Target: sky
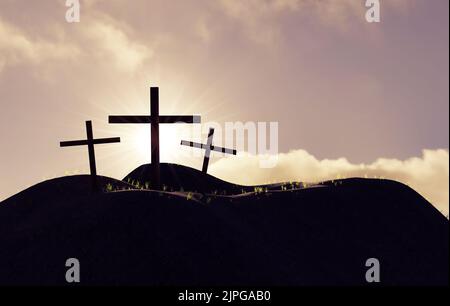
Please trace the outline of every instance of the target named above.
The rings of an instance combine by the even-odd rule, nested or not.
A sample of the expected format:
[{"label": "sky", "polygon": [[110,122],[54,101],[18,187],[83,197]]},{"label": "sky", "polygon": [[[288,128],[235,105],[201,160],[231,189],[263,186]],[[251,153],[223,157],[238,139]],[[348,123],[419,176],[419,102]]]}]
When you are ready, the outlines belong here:
[{"label": "sky", "polygon": [[122,137],[121,144],[102,145],[96,148],[98,173],[120,179],[141,164],[150,162],[149,127],[108,125],[107,119],[110,114],[149,114],[149,86],[160,87],[160,114],[201,114],[203,135],[196,135],[192,125],[174,125],[161,127],[161,160],[201,168],[202,158],[179,146],[180,140],[206,141],[208,122],[223,125],[227,122],[278,122],[278,162],[275,168],[261,168],[253,154],[227,158],[216,153],[209,168],[211,174],[237,183],[258,184],[280,180],[297,180],[312,181],[354,176],[381,177],[396,179],[411,186],[444,213],[448,214],[449,142],[449,2],[445,0],[381,0],[381,19],[379,23],[367,23],[365,0],[183,0],[166,1],[80,0],[80,22],[68,23],[65,18],[67,8],[63,0],[0,0],[0,201],[43,180],[70,174],[89,173],[86,148],[59,148],[59,141],[85,138],[85,120],[93,120],[94,137]]}]

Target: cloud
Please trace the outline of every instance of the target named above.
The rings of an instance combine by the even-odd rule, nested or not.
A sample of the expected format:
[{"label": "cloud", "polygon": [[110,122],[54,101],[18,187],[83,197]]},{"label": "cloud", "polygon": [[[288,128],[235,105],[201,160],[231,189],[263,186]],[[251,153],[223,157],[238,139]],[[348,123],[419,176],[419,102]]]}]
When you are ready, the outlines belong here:
[{"label": "cloud", "polygon": [[223,158],[210,165],[210,173],[219,174],[221,178],[237,183],[250,185],[284,181],[293,181],[316,182],[331,179],[349,177],[380,177],[399,181],[408,185],[421,194],[446,216],[449,212],[449,151],[444,149],[424,150],[421,157],[414,157],[404,160],[381,158],[369,164],[353,164],[345,158],[320,160],[304,150],[296,150],[276,155],[278,162],[275,168],[268,169],[259,167],[260,157],[252,155],[244,154],[230,158]]},{"label": "cloud", "polygon": [[69,39],[64,31],[58,31],[56,35],[45,39],[39,38],[33,38],[33,36],[5,22],[0,19],[0,72],[4,67],[23,64],[26,65],[36,65],[47,64],[50,62],[62,61],[66,62],[73,59],[78,59],[82,56],[90,57],[97,63],[114,63],[116,68],[120,71],[132,72],[137,70],[143,63],[147,59],[152,57],[153,53],[152,49],[129,38],[125,31],[105,21],[87,21],[72,26],[77,30]]},{"label": "cloud", "polygon": [[[226,0],[216,2],[224,14],[236,21],[241,25],[242,29],[246,36],[255,42],[269,45],[276,44],[278,40],[282,37],[283,29],[281,22],[283,16],[290,15],[299,20],[309,20],[306,22],[311,22],[311,20],[321,26],[337,30],[342,33],[347,32],[351,29],[355,30],[354,24],[370,26],[365,19],[365,15],[368,8],[365,6],[366,0],[254,0],[246,0],[242,1]],[[382,1],[380,6],[384,11],[388,10],[398,12],[405,12],[411,4],[404,0],[392,0],[390,1]]]},{"label": "cloud", "polygon": [[52,41],[36,38],[34,39],[19,29],[11,25],[4,22],[0,19],[0,71],[7,66],[11,66],[23,63],[32,64],[41,64],[49,61],[66,60],[75,58],[80,54],[80,50],[76,45],[65,43],[59,40]]},{"label": "cloud", "polygon": [[86,28],[84,33],[89,40],[89,45],[95,47],[90,50],[97,57],[107,61],[112,60],[118,69],[132,72],[137,70],[143,63],[147,59],[152,57],[153,51],[148,47],[130,39],[125,33],[125,32],[114,26],[103,22],[93,22]]},{"label": "cloud", "polygon": [[276,21],[277,16],[282,13],[296,10],[299,2],[295,0],[261,1],[256,0],[238,1],[222,0],[217,3],[224,14],[240,24],[245,35],[256,43],[271,45],[275,43],[279,39],[280,33],[280,29],[279,25]]}]

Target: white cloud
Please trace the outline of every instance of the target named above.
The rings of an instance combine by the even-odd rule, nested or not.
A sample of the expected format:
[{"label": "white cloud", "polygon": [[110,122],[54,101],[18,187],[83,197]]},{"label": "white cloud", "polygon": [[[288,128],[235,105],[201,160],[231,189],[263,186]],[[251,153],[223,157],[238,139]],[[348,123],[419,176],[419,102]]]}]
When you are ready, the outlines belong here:
[{"label": "white cloud", "polygon": [[147,59],[153,55],[152,49],[131,39],[126,35],[125,31],[106,22],[86,20],[82,23],[74,25],[76,31],[70,37],[66,37],[68,34],[63,31],[58,31],[57,35],[45,39],[37,38],[14,26],[0,20],[0,71],[7,66],[22,65],[38,65],[78,59],[82,56],[87,56],[92,58],[97,63],[113,63],[118,70],[130,72],[136,71],[143,63]]},{"label": "white cloud", "polygon": [[132,72],[137,70],[143,63],[147,59],[153,56],[153,51],[148,47],[130,39],[125,33],[125,32],[114,26],[103,22],[94,22],[85,28],[85,33],[91,46],[95,46],[91,50],[97,57],[102,59],[107,62],[112,60],[119,69]]},{"label": "white cloud", "polygon": [[60,41],[52,41],[36,38],[34,39],[28,36],[21,30],[0,20],[0,72],[5,66],[16,65],[22,63],[40,64],[48,61],[57,60],[65,60],[72,59],[79,55],[80,51],[78,47],[72,44],[64,43]]},{"label": "white cloud", "polygon": [[273,182],[292,181],[317,182],[340,177],[379,177],[396,180],[409,185],[423,196],[445,215],[449,214],[449,150],[440,149],[438,150],[423,150],[422,157],[414,157],[404,160],[381,158],[369,164],[353,164],[345,158],[320,160],[303,150],[295,150],[288,153],[278,154],[278,165],[271,169],[264,169],[259,167],[260,157],[243,154],[236,157],[223,158],[214,163],[210,167],[211,174],[220,174],[219,178],[242,184],[261,184]]}]

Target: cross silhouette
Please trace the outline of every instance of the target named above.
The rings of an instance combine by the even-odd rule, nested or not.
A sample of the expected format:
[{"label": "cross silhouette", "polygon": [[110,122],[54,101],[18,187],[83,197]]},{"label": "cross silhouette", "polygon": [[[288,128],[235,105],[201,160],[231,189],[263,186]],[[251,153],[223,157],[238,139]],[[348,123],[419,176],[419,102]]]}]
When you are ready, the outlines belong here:
[{"label": "cross silhouette", "polygon": [[229,154],[236,155],[237,151],[233,149],[230,149],[219,147],[212,145],[213,136],[214,132],[214,128],[210,128],[209,130],[207,142],[208,143],[204,144],[188,141],[183,140],[181,141],[181,145],[204,149],[206,149],[202,168],[202,172],[206,174],[207,172],[209,162],[210,154],[211,151],[215,151],[224,153]]},{"label": "cross silhouette", "polygon": [[150,116],[145,115],[117,116],[109,116],[109,123],[116,124],[150,124],[151,128],[151,166],[152,171],[151,176],[151,185],[156,189],[160,189],[160,164],[159,141],[159,124],[168,123],[200,123],[202,117],[198,116],[185,116],[183,115],[159,116],[159,87],[150,87]]},{"label": "cross silhouette", "polygon": [[93,190],[97,191],[99,189],[97,183],[96,176],[97,176],[95,155],[94,146],[96,144],[100,144],[115,143],[120,142],[120,137],[93,139],[92,121],[86,121],[86,128],[87,138],[86,140],[64,141],[60,142],[60,147],[66,147],[87,145],[88,149],[90,169],[90,173],[92,181]]}]

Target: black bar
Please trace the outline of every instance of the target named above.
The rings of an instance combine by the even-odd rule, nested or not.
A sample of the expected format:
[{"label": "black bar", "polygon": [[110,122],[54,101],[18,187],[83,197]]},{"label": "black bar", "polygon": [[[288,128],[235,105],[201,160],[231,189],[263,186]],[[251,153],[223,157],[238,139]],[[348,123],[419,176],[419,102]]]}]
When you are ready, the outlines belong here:
[{"label": "black bar", "polygon": [[[90,141],[86,140],[76,140],[74,141],[66,141],[60,142],[60,147],[68,147],[75,146],[88,145]],[[95,139],[93,140],[93,144],[99,144],[116,143],[120,142],[120,137],[115,137],[113,138],[107,138]]]},{"label": "black bar", "polygon": [[150,116],[130,115],[121,116],[119,115],[113,115],[109,116],[109,123],[114,124],[150,124],[152,120]]},{"label": "black bar", "polygon": [[[212,151],[221,152],[227,154],[237,155],[237,150],[233,149],[229,149],[212,145],[211,148]],[[206,149],[207,147],[207,145],[198,143],[195,142],[182,140],[181,143],[181,145],[193,147],[197,148]]]},{"label": "black bar", "polygon": [[120,137],[116,137],[112,138],[107,138],[95,139],[93,140],[93,144],[103,144],[112,143],[116,143],[120,142]]},{"label": "black bar", "polygon": [[233,149],[229,149],[221,147],[211,146],[211,150],[224,153],[226,154],[230,154],[235,155],[237,154],[237,151]]},{"label": "black bar", "polygon": [[76,146],[87,145],[88,143],[88,141],[86,140],[77,140],[73,141],[64,141],[60,142],[60,147],[67,147]]},{"label": "black bar", "polygon": [[[23,293],[24,289],[37,298],[49,300],[55,296],[55,291],[59,291],[63,294],[69,295],[74,304],[82,304],[88,299],[97,304],[104,304],[110,302],[125,305],[130,304],[130,295],[136,300],[145,300],[147,304],[164,305],[205,305],[205,302],[180,300],[180,294],[187,290],[195,294],[207,292],[213,294],[209,305],[259,305],[263,306],[272,305],[301,305],[303,301],[312,300],[317,304],[335,304],[340,303],[352,305],[360,305],[354,295],[369,296],[373,305],[381,305],[388,299],[397,304],[409,304],[420,299],[429,299],[431,292],[437,300],[440,296],[443,301],[448,297],[448,286],[437,287],[429,286],[418,287],[392,286],[379,287],[375,285],[357,286],[309,286],[298,287],[292,286],[241,286],[213,286],[209,287],[191,286],[184,287],[178,286],[118,286],[103,286],[99,285],[95,286],[83,285],[83,280],[81,286],[67,283],[62,283],[57,286],[37,286],[33,287],[5,286],[3,296],[9,296],[16,301],[29,301],[23,296],[31,296]],[[224,293],[233,291],[257,292],[256,291],[270,292],[270,299],[243,301],[237,297],[231,301],[225,299]]]},{"label": "black bar", "polygon": [[100,188],[98,188],[96,176],[97,176],[96,168],[95,153],[93,139],[92,122],[90,121],[86,121],[86,128],[88,144],[89,161],[90,165],[90,170],[92,181],[92,187],[94,191],[96,191]]},{"label": "black bar", "polygon": [[[110,115],[109,118],[109,123],[114,124],[151,124],[153,120],[154,116],[136,115]],[[159,117],[159,123],[201,123],[201,116],[175,115],[164,115]]]},{"label": "black bar", "polygon": [[210,155],[212,144],[213,137],[214,133],[214,129],[210,127],[209,131],[207,141],[205,154],[202,168],[202,172],[206,174],[207,172],[208,167],[209,163]]},{"label": "black bar", "polygon": [[150,114],[152,119],[151,122],[151,153],[152,179],[151,183],[157,191],[160,189],[160,174],[159,141],[159,125],[160,121],[159,112],[159,87],[150,87]]},{"label": "black bar", "polygon": [[164,116],[159,116],[159,123],[200,123],[201,121],[201,116],[192,116],[178,115],[180,116],[172,115],[165,115],[167,116],[162,115]]},{"label": "black bar", "polygon": [[198,148],[202,149],[206,149],[206,145],[204,144],[193,142],[186,141],[182,140],[181,142],[181,146],[182,145]]}]

